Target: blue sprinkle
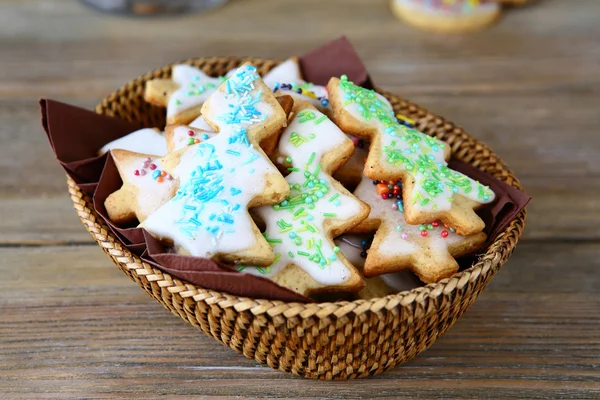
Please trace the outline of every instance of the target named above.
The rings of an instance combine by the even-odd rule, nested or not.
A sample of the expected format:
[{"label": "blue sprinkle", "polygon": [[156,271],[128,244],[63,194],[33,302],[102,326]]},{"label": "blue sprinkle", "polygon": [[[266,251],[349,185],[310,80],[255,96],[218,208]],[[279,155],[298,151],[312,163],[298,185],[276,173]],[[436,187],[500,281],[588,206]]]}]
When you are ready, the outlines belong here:
[{"label": "blue sprinkle", "polygon": [[332,203],[336,206],[340,206],[341,203],[340,200],[336,200]]},{"label": "blue sprinkle", "polygon": [[230,188],[230,190],[231,196],[235,196],[241,193],[242,193],[242,191],[236,188],[232,188],[234,187]]},{"label": "blue sprinkle", "polygon": [[240,204],[236,204],[233,208],[232,210],[235,211],[239,209],[240,209],[241,205],[240,207]]},{"label": "blue sprinkle", "polygon": [[298,235],[294,232],[290,232],[288,236],[289,236],[290,239],[295,239],[297,236]]},{"label": "blue sprinkle", "polygon": [[190,218],[188,221],[193,224],[197,226],[201,226],[202,225],[201,222],[194,218]]},{"label": "blue sprinkle", "polygon": [[161,171],[159,170],[155,170],[152,174],[152,178],[154,179],[158,178],[161,174]]},{"label": "blue sprinkle", "polygon": [[207,140],[209,139],[209,135],[208,134],[204,134],[201,136],[202,140]]}]

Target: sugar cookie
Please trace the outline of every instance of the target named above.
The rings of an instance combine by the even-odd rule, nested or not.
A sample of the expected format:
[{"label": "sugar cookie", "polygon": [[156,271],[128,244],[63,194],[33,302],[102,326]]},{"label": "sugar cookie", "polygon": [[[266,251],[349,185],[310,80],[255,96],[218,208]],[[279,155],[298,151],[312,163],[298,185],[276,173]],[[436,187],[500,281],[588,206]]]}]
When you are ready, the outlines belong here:
[{"label": "sugar cookie", "polygon": [[[201,115],[188,125],[192,130],[192,134],[182,126],[178,132],[169,133],[169,138],[167,138],[167,146],[170,153],[191,144],[197,143],[201,140],[207,140],[201,138],[211,137],[215,134],[212,127],[205,121],[203,116]],[[279,134],[263,139],[259,145],[267,155],[271,155],[275,149],[279,138]],[[292,96],[282,95],[277,97],[277,100],[288,117],[291,114],[294,106],[294,102]],[[176,141],[178,144],[174,145]],[[286,124],[282,129],[285,128]]]},{"label": "sugar cookie", "polygon": [[212,258],[235,263],[251,263],[255,265],[270,265],[274,259],[274,252],[249,216],[247,208],[278,203],[285,199],[289,193],[289,185],[257,144],[261,141],[277,133],[288,119],[278,102],[257,74],[255,67],[245,64],[233,73],[207,101],[202,108],[202,114],[207,122],[218,134],[214,137],[166,156],[163,162],[167,170],[180,179],[180,186],[175,197],[147,218],[142,225],[148,232],[162,241],[173,246],[179,253]]},{"label": "sugar cookie", "polygon": [[395,15],[400,19],[411,25],[431,32],[450,33],[459,33],[480,30],[491,24],[500,17],[502,11],[499,3],[476,0],[391,0],[391,8]]},{"label": "sugar cookie", "polygon": [[[368,299],[382,297],[391,294],[409,290],[422,285],[413,273],[409,271],[402,271],[393,273],[386,274],[370,278],[365,278],[365,286],[362,290],[358,292],[357,297],[361,299]],[[335,244],[340,248],[340,252],[362,273],[368,248],[370,247],[373,238],[373,234],[345,234],[335,239]]]},{"label": "sugar cookie", "polygon": [[340,252],[331,239],[357,224],[368,215],[369,208],[351,194],[330,176],[332,170],[338,167],[352,152],[353,144],[340,129],[323,114],[312,108],[301,109],[281,136],[277,153],[285,157],[287,162],[292,166],[287,169],[291,172],[286,178],[291,190],[290,196],[278,205],[256,208],[255,213],[266,225],[265,238],[272,245],[275,252],[275,262],[266,268],[247,267],[242,268],[245,272],[269,278],[281,285],[302,294],[342,291],[355,292],[363,287],[362,277]]},{"label": "sugar cookie", "polygon": [[436,282],[457,272],[459,267],[455,258],[475,251],[486,241],[486,235],[482,232],[468,236],[461,236],[437,221],[421,225],[409,225],[404,218],[404,203],[395,197],[384,199],[381,193],[381,185],[394,186],[395,182],[372,181],[365,176],[353,194],[371,207],[369,217],[352,230],[356,232],[377,232],[367,253],[364,269],[365,276],[370,277],[408,269],[414,272],[423,282],[428,283]]},{"label": "sugar cookie", "polygon": [[334,111],[334,118],[339,127],[347,133],[368,139],[371,143],[363,174],[372,179],[398,180],[403,183],[403,197],[405,201],[405,216],[408,223],[413,224],[426,223],[433,220],[439,220],[452,227],[460,234],[466,236],[482,231],[485,223],[473,210],[483,204],[492,202],[496,196],[489,188],[463,174],[448,168],[449,148],[445,143],[398,122],[389,104],[380,100],[382,96],[373,91],[356,86],[350,82],[343,75],[342,79],[332,78],[328,85],[331,103]]},{"label": "sugar cookie", "polygon": [[165,135],[167,148],[169,153],[175,152],[184,148],[207,140],[217,135],[215,131],[206,131],[194,128],[192,126],[178,125],[168,125],[165,129]]},{"label": "sugar cookie", "polygon": [[133,132],[118,139],[112,141],[104,145],[98,152],[99,156],[113,149],[118,149],[127,150],[133,152],[148,154],[158,156],[163,156],[167,154],[167,148],[165,136],[156,128],[145,128]]},{"label": "sugar cookie", "polygon": [[150,215],[174,196],[179,182],[164,170],[160,159],[153,155],[143,154],[117,149],[113,149],[111,154],[123,182],[122,187],[107,197],[104,204],[109,218],[112,222],[118,225],[128,224],[136,220],[142,222]]},{"label": "sugar cookie", "polygon": [[214,78],[207,75],[200,69],[190,65],[184,64],[179,64],[172,67],[172,74],[171,79],[156,79],[149,81],[146,85],[144,96],[145,100],[153,104],[167,108],[167,124],[187,124],[196,118],[200,113],[202,105],[227,77],[222,77]]}]

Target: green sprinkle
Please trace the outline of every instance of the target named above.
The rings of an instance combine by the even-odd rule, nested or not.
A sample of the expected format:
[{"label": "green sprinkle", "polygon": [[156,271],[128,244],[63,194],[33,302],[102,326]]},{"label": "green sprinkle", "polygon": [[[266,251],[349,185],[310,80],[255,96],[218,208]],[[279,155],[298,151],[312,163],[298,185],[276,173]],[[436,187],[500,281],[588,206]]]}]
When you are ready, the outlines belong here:
[{"label": "green sprinkle", "polygon": [[323,215],[326,217],[335,217],[338,215],[334,213],[324,213]]},{"label": "green sprinkle", "polygon": [[288,141],[295,147],[299,147],[300,146],[304,143],[308,142],[308,140],[296,132],[292,132]]},{"label": "green sprinkle", "polygon": [[333,249],[334,253],[338,253],[342,250],[337,246],[335,246]]},{"label": "green sprinkle", "polygon": [[176,99],[175,98],[175,103],[174,101],[175,105],[176,105],[178,106],[182,104],[180,100]]},{"label": "green sprinkle", "polygon": [[321,123],[322,122],[327,119],[327,116],[323,115],[323,116],[319,118],[319,119],[315,121],[315,125],[317,125]]},{"label": "green sprinkle", "polygon": [[332,202],[339,197],[339,193],[336,193],[329,198],[329,202]]},{"label": "green sprinkle", "polygon": [[310,156],[308,162],[307,160],[307,165],[313,164],[312,163],[316,154],[315,152],[312,152]]},{"label": "green sprinkle", "polygon": [[291,172],[296,172],[300,171],[300,169],[295,167],[288,167],[287,170]]},{"label": "green sprinkle", "polygon": [[286,162],[291,163],[292,162],[292,158],[290,157],[286,157]]},{"label": "green sprinkle", "polygon": [[302,251],[297,251],[297,254],[303,256],[307,257],[311,255],[310,254],[306,252]]},{"label": "green sprinkle", "polygon": [[274,239],[266,238],[266,241],[271,244],[278,244],[282,243],[282,240],[280,239]]},{"label": "green sprinkle", "polygon": [[290,251],[289,250],[288,254],[291,258],[295,258],[295,255]]}]

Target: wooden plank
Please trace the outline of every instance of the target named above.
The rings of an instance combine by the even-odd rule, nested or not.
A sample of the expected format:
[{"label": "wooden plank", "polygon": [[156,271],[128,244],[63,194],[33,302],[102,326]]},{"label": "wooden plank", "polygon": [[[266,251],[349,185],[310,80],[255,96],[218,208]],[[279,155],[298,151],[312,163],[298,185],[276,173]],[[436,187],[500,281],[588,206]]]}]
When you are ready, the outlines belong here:
[{"label": "wooden plank", "polygon": [[94,246],[80,246],[0,249],[0,284],[4,287],[12,283],[12,290],[0,291],[0,393],[10,394],[10,398],[29,395],[85,397],[96,392],[98,398],[108,398],[125,393],[151,397],[157,393],[165,395],[185,395],[324,398],[385,397],[444,398],[455,396],[474,398],[589,398],[600,393],[600,341],[597,335],[600,319],[596,311],[600,305],[600,275],[593,273],[600,267],[595,244],[523,244],[464,317],[430,349],[409,363],[370,380],[326,384],[297,379],[246,359],[209,338],[163,309],[112,265],[102,251]]}]

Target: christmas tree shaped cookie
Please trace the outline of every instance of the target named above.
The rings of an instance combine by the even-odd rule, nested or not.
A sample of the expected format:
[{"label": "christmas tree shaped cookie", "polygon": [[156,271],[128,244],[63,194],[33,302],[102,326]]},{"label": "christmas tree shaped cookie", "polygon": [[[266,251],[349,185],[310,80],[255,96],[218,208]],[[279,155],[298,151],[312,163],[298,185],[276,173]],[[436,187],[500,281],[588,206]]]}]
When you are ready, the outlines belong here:
[{"label": "christmas tree shaped cookie", "polygon": [[270,278],[281,285],[303,294],[341,290],[355,293],[363,287],[362,277],[339,251],[332,238],[355,226],[368,215],[369,208],[351,194],[338,182],[331,177],[331,172],[352,154],[353,144],[324,114],[312,108],[301,109],[281,136],[278,151],[279,157],[284,157],[290,173],[286,178],[291,192],[288,198],[276,205],[261,207],[255,210],[258,218],[266,224],[265,237],[275,251],[275,260],[268,268],[245,267],[243,271]]},{"label": "christmas tree shaped cookie", "polygon": [[189,123],[199,115],[203,104],[217,88],[225,78],[222,77],[214,78],[207,75],[200,69],[190,65],[182,64],[173,66],[171,79],[155,79],[148,82],[146,86],[144,96],[145,100],[153,104],[167,108],[167,124],[185,124]]},{"label": "christmas tree shaped cookie", "polygon": [[[223,77],[210,77],[197,67],[185,64],[179,64],[172,67],[172,74],[170,79],[154,79],[148,82],[145,89],[144,98],[150,103],[167,108],[167,124],[190,124],[199,128],[205,128],[203,121],[195,121],[201,112],[202,105],[216,90],[225,79],[231,77],[235,70],[231,70]],[[276,81],[295,81],[300,78],[299,66],[296,59],[289,59],[265,75],[264,82],[271,90]]]},{"label": "christmas tree shaped cookie", "polygon": [[174,196],[179,182],[164,170],[161,159],[153,155],[137,153],[119,149],[112,149],[111,154],[123,182],[122,187],[108,196],[105,201],[105,207],[110,220],[119,225],[130,223],[136,220],[142,222],[150,215]]},{"label": "christmas tree shaped cookie", "polygon": [[256,68],[247,64],[239,68],[205,103],[202,110],[205,120],[219,133],[214,137],[165,156],[164,162],[165,168],[181,181],[176,196],[147,218],[142,226],[155,237],[174,246],[177,252],[194,256],[207,257],[235,263],[251,263],[257,265],[269,265],[274,259],[273,251],[248,214],[247,208],[278,203],[285,199],[289,193],[288,184],[257,144],[262,140],[276,134],[286,122],[286,116],[278,102],[256,73]]},{"label": "christmas tree shaped cookie", "polygon": [[489,188],[463,174],[448,168],[449,149],[443,142],[421,133],[398,122],[391,107],[381,99],[381,95],[353,84],[343,75],[342,79],[332,78],[328,85],[328,89],[336,123],[347,133],[367,139],[371,142],[363,174],[372,179],[399,180],[404,184],[403,195],[405,202],[405,216],[407,221],[412,224],[426,223],[433,220],[440,220],[452,227],[461,235],[468,235],[483,231],[484,223],[473,210],[494,200],[495,195]]},{"label": "christmas tree shaped cookie", "polygon": [[425,283],[436,282],[457,272],[459,267],[454,258],[476,251],[485,242],[486,236],[483,232],[468,236],[461,236],[439,222],[417,225],[409,225],[404,218],[404,203],[396,197],[387,198],[387,190],[392,191],[397,182],[372,181],[365,176],[353,194],[370,206],[370,216],[352,231],[365,233],[376,231],[371,247],[368,251],[364,267],[365,276],[370,277],[410,269]]}]

